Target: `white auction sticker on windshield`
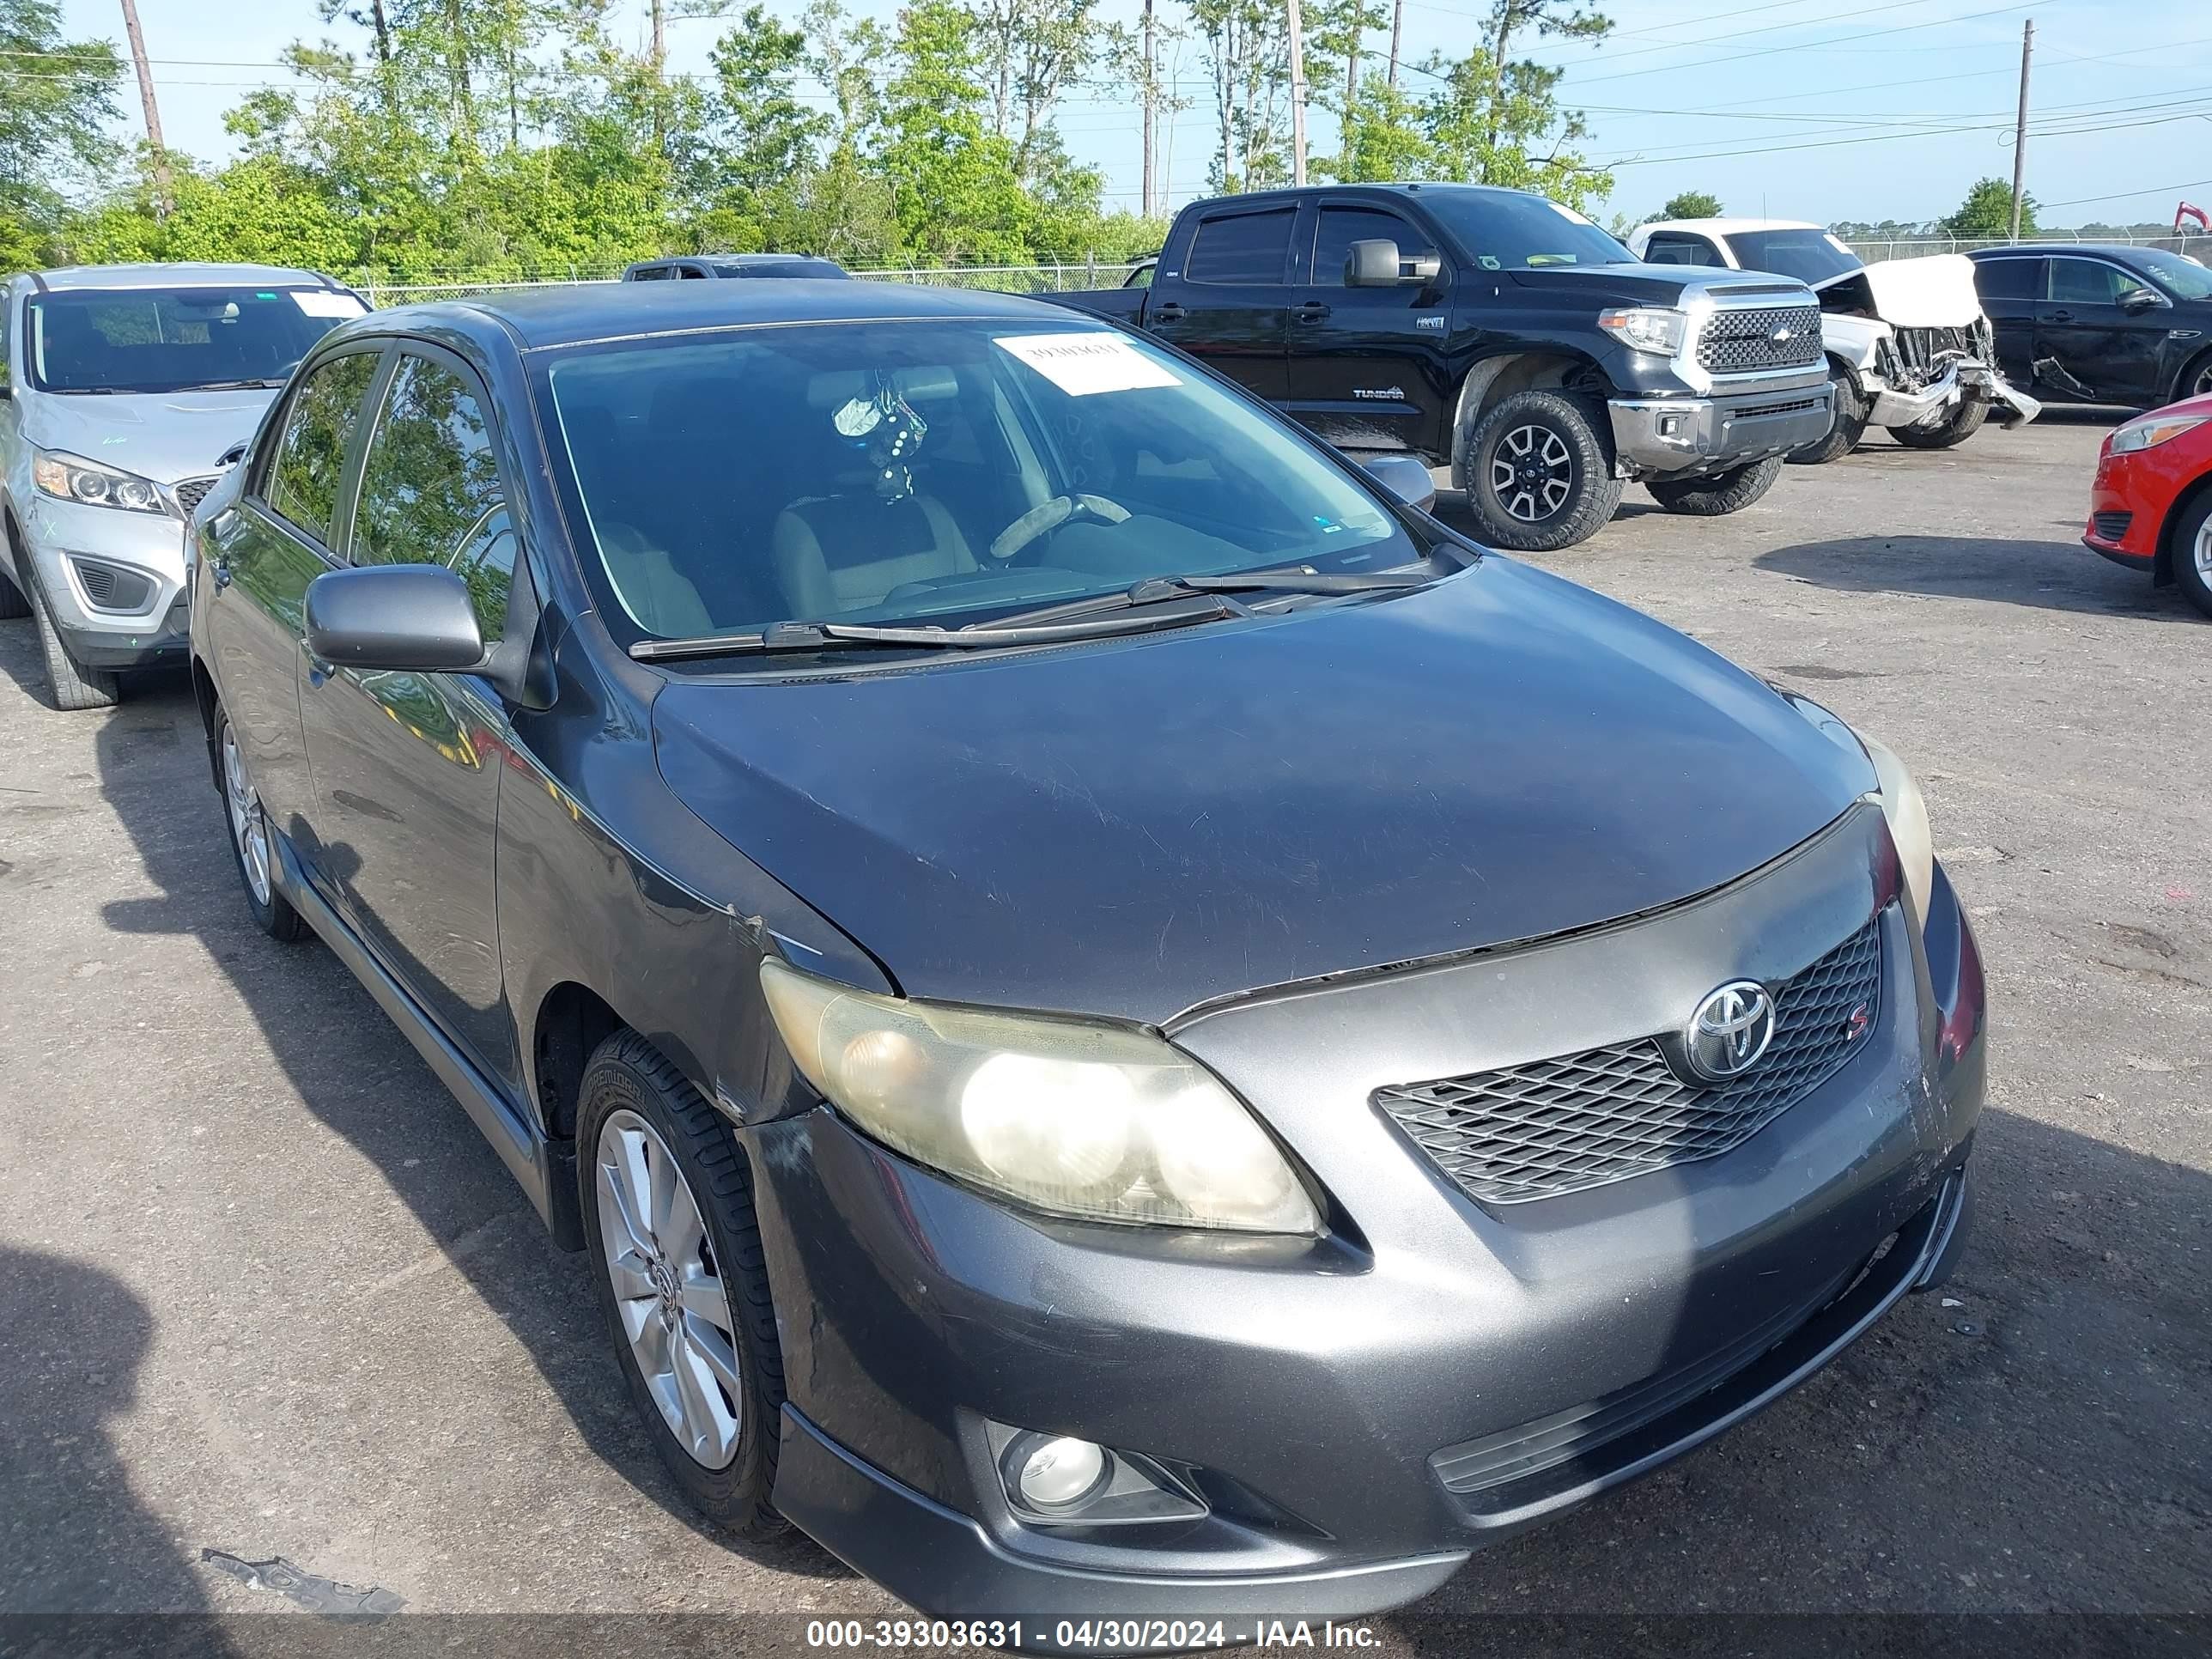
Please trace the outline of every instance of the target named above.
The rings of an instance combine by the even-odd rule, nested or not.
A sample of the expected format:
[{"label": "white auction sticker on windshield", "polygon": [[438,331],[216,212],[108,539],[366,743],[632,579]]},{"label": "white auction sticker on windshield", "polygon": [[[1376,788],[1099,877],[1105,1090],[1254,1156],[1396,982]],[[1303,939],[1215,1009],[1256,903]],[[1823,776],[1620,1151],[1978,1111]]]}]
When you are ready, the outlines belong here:
[{"label": "white auction sticker on windshield", "polygon": [[1135,349],[1129,342],[1113,333],[1085,331],[996,337],[995,344],[1041,374],[1069,395],[1081,397],[1103,392],[1179,386],[1184,382],[1164,366]]},{"label": "white auction sticker on windshield", "polygon": [[290,290],[290,296],[302,313],[313,317],[345,319],[366,314],[366,308],[359,299],[350,294],[325,290]]}]

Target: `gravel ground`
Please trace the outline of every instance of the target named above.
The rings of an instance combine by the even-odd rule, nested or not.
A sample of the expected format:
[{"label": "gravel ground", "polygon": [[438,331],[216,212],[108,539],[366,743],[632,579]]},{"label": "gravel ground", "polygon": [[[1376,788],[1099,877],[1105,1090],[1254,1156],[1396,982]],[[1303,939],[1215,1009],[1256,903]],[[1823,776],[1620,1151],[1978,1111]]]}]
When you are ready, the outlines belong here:
[{"label": "gravel ground", "polygon": [[[1994,1006],[1979,1233],[1948,1297],[1912,1297],[1835,1366],[1751,1424],[1610,1500],[1489,1551],[1429,1601],[1378,1624],[1396,1646],[1455,1653],[1506,1614],[2202,1613],[2212,1607],[2212,1121],[2206,1106],[2212,1030],[2212,622],[2075,544],[2102,422],[2063,415],[1935,455],[1877,445],[1826,469],[1792,469],[1763,503],[1720,521],[1668,518],[1638,492],[1601,538],[1544,562],[1661,617],[1887,738],[1922,777],[1942,852],[1981,931]],[[264,940],[240,903],[188,692],[160,681],[106,716],[51,712],[28,623],[0,625],[0,1128],[14,1149],[0,1174],[0,1613],[288,1609],[293,1603],[201,1558],[210,1547],[391,1593],[418,1612],[896,1614],[896,1603],[806,1544],[738,1548],[690,1523],[636,1427],[589,1297],[583,1258],[561,1255],[455,1104],[328,951]],[[613,1649],[616,1632],[690,1628],[569,1623],[539,1628],[532,1648]],[[720,1651],[799,1647],[788,1620],[698,1627],[753,1632]],[[93,1627],[16,1626],[15,1634],[73,1651]]]}]

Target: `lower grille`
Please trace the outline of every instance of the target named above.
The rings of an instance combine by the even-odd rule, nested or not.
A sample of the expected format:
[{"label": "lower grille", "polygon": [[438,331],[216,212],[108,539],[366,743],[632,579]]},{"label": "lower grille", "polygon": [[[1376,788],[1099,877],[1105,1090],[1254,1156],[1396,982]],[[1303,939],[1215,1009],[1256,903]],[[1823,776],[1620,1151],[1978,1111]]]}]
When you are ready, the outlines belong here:
[{"label": "lower grille", "polygon": [[1838,1070],[1878,1021],[1882,962],[1880,915],[1840,945],[1772,990],[1776,1024],[1767,1053],[1746,1078],[1717,1088],[1686,1082],[1671,1068],[1656,1036],[1486,1073],[1379,1090],[1374,1097],[1424,1153],[1469,1196],[1488,1203],[1522,1202],[1584,1190],[1663,1168],[1718,1156],[1741,1145]]},{"label": "lower grille", "polygon": [[1814,397],[1734,410],[1730,412],[1735,418],[1765,417],[1812,410],[1821,406],[1821,398]]},{"label": "lower grille", "polygon": [[186,517],[190,516],[222,479],[220,475],[183,480],[172,486],[173,492]]},{"label": "lower grille", "polygon": [[81,587],[89,605],[94,609],[123,614],[134,614],[144,609],[153,597],[154,581],[143,573],[123,567],[81,557],[71,560]]},{"label": "lower grille", "polygon": [[1820,312],[1816,303],[1791,306],[1718,308],[1709,313],[1697,343],[1698,362],[1710,374],[1729,374],[1812,367],[1823,362]]},{"label": "lower grille", "polygon": [[2131,526],[2133,514],[2128,510],[2106,510],[2094,513],[2092,516],[2093,532],[2098,540],[2116,544],[2122,542]]}]

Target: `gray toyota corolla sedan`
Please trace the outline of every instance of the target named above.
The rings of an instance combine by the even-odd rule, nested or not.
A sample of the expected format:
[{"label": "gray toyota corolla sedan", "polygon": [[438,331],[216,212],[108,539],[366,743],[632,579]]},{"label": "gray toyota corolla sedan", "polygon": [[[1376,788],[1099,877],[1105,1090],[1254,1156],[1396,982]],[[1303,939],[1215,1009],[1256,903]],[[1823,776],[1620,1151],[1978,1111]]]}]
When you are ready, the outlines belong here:
[{"label": "gray toyota corolla sedan", "polygon": [[314,932],[345,960],[455,1092],[564,1244],[586,1251],[636,1407],[682,1487],[714,1521],[748,1532],[792,1523],[923,1609],[969,1619],[1361,1613],[1431,1590],[1484,1544],[1674,1457],[1777,1399],[1952,1264],[1966,1232],[1969,1150],[1985,1079],[1981,967],[1912,781],[1888,750],[1644,617],[1441,528],[1401,467],[1365,473],[1174,351],[1017,298],[797,280],[614,288],[377,313],[323,339],[198,521],[193,671],[248,904],[277,939]]}]

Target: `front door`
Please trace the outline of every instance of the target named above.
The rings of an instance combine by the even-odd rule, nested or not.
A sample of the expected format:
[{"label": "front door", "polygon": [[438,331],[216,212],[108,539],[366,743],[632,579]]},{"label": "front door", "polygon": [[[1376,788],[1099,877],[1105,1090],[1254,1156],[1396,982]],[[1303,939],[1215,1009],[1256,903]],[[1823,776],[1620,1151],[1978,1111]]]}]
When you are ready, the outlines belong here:
[{"label": "front door", "polygon": [[1258,395],[1279,404],[1289,397],[1285,357],[1291,239],[1300,210],[1293,202],[1243,206],[1231,204],[1203,216],[1183,253],[1181,270],[1162,267],[1146,305],[1146,327]]},{"label": "front door", "polygon": [[254,787],[272,823],[312,860],[312,794],[301,726],[298,686],[302,654],[305,592],[309,582],[336,562],[331,550],[365,398],[382,357],[379,345],[323,359],[300,381],[279,420],[273,455],[259,459],[237,506],[210,524],[204,553],[212,567],[197,588],[207,611],[200,624],[216,679]]},{"label": "front door", "polygon": [[[508,720],[500,696],[476,674],[357,672],[310,661],[301,693],[301,716],[314,776],[323,869],[351,924],[424,1009],[490,1074],[519,1085],[514,1040],[504,1000],[494,882],[496,812]],[[501,639],[517,545],[481,385],[459,360],[411,345],[402,349],[378,406],[364,457],[345,550],[352,564],[438,563],[457,570],[468,584],[488,645]]]},{"label": "front door", "polygon": [[[2117,265],[2100,259],[2055,255],[2051,258],[2049,298],[2038,313],[2036,331],[2039,389],[2047,383],[2080,401],[2144,405],[2159,401],[2168,308],[2147,283]],[[2159,301],[2141,310],[2129,308],[2130,295],[2141,294]]]},{"label": "front door", "polygon": [[2048,261],[2042,257],[2009,256],[1974,262],[1974,278],[1978,299],[1992,325],[1999,370],[2012,386],[2043,395],[2064,396],[2039,384],[2035,370],[2035,320],[2047,291]]},{"label": "front door", "polygon": [[1428,450],[1437,446],[1455,392],[1443,374],[1449,308],[1442,276],[1433,286],[1411,283],[1395,287],[1347,287],[1344,279],[1351,244],[1359,240],[1388,240],[1397,245],[1402,262],[1438,253],[1431,239],[1405,216],[1385,208],[1323,198],[1311,221],[1312,246],[1304,283],[1291,292],[1288,412],[1339,447],[1358,450]]}]

